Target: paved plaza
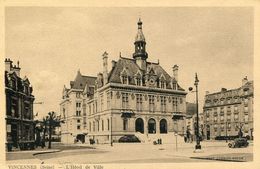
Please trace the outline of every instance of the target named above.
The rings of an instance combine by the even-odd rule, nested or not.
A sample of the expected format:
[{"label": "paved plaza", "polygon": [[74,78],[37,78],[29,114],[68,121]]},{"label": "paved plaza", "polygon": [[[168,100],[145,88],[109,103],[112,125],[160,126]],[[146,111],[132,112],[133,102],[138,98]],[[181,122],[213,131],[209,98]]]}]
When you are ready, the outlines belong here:
[{"label": "paved plaza", "polygon": [[61,149],[27,151],[11,152],[7,153],[7,164],[18,163],[51,164],[65,164],[80,163],[84,164],[107,163],[164,163],[187,162],[214,162],[215,160],[228,161],[253,161],[253,146],[252,142],[247,148],[228,148],[227,143],[224,141],[201,142],[203,152],[194,153],[195,142],[191,143],[179,143],[176,150],[176,144],[172,143],[170,144],[154,145],[150,143],[114,143],[112,147],[108,144],[91,146],[82,144],[66,145],[71,148]]}]

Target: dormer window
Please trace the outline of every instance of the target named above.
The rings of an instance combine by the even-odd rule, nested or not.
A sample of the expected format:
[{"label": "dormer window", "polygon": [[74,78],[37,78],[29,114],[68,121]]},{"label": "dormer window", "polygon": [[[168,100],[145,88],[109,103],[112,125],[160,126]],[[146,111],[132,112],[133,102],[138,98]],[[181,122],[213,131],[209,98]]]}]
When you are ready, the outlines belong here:
[{"label": "dormer window", "polygon": [[127,76],[122,76],[122,82],[123,84],[127,84],[128,82]]},{"label": "dormer window", "polygon": [[141,79],[142,78],[138,77],[136,79],[136,84],[137,86],[141,86]]},{"label": "dormer window", "polygon": [[161,86],[160,87],[164,89],[165,87],[165,82],[163,81],[161,81]]},{"label": "dormer window", "polygon": [[159,86],[160,88],[165,89],[166,87],[166,83],[165,76],[162,74],[160,77],[160,81]]},{"label": "dormer window", "polygon": [[128,84],[129,83],[128,78],[128,74],[126,69],[125,67],[121,73],[120,72],[121,83],[124,84]]},{"label": "dormer window", "polygon": [[172,83],[173,87],[172,85],[173,90],[177,90],[177,83],[175,82]]}]

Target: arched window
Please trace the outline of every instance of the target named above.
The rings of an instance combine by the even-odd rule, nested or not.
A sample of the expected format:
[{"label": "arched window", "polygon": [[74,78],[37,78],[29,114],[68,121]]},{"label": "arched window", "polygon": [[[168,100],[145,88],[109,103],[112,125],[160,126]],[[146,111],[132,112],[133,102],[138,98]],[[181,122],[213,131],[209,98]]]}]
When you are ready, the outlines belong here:
[{"label": "arched window", "polygon": [[148,133],[153,134],[157,133],[156,132],[156,122],[152,117],[150,120],[149,118],[148,125]]},{"label": "arched window", "polygon": [[160,120],[160,133],[167,133],[167,121],[165,119],[161,119],[163,120]]}]

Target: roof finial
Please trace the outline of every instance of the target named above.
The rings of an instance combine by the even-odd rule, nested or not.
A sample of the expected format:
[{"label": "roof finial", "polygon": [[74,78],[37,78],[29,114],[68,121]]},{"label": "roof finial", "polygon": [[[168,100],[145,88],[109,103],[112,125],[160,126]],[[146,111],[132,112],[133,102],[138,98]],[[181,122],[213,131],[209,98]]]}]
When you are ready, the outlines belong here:
[{"label": "roof finial", "polygon": [[159,58],[158,60],[158,66],[159,64]]},{"label": "roof finial", "polygon": [[140,16],[137,24],[138,24],[138,29],[142,29],[142,22]]},{"label": "roof finial", "polygon": [[17,62],[17,66],[19,69],[19,59]]},{"label": "roof finial", "polygon": [[119,55],[121,58],[121,52],[120,50]]}]

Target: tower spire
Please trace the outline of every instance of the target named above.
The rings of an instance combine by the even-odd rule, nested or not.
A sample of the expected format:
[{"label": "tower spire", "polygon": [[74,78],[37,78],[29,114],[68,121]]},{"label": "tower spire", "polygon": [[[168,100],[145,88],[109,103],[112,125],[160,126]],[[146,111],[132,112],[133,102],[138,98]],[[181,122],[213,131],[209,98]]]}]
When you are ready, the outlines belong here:
[{"label": "tower spire", "polygon": [[138,27],[137,34],[135,38],[135,43],[134,41],[135,48],[135,52],[133,53],[133,57],[136,61],[136,62],[139,66],[141,69],[145,70],[146,68],[146,60],[148,57],[148,55],[146,51],[146,43],[144,35],[142,31],[142,22],[140,17],[137,23]]}]

